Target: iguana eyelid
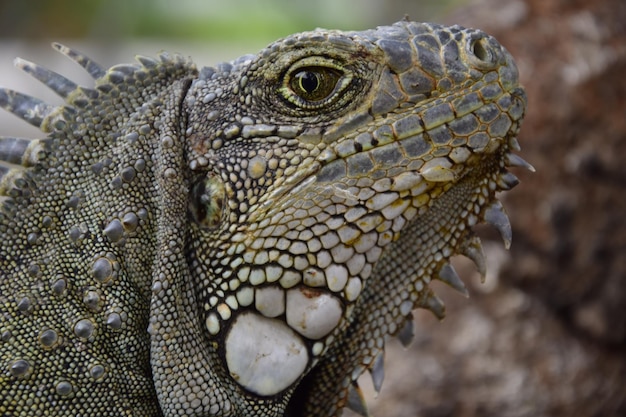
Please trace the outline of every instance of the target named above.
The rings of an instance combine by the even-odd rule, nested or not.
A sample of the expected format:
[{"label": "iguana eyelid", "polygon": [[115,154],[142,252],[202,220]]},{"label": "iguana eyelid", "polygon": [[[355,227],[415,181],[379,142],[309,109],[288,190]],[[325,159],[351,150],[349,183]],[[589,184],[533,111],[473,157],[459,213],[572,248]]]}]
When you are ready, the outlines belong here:
[{"label": "iguana eyelid", "polygon": [[[282,84],[279,90],[280,94],[289,102],[305,110],[317,111],[333,104],[340,99],[341,95],[349,86],[353,78],[353,74],[350,69],[342,65],[338,61],[327,57],[319,56],[305,57],[291,64],[282,77]],[[305,91],[299,88],[297,77],[304,72],[309,72],[316,76],[320,86],[323,90],[321,95],[309,94]]]}]

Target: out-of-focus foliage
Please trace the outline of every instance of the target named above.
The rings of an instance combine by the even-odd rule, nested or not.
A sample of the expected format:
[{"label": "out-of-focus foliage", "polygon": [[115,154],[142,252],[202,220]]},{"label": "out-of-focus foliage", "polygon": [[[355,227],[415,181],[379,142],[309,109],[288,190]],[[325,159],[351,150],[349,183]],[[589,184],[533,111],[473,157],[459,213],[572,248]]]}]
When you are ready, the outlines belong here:
[{"label": "out-of-focus foliage", "polygon": [[460,0],[302,0],[180,0],[176,1],[156,0],[0,0],[0,37],[40,38],[87,38],[95,40],[136,37],[147,37],[214,40],[227,39],[232,40],[264,37],[271,39],[294,32],[321,26],[356,30],[393,22],[407,15],[413,20],[436,20]]}]

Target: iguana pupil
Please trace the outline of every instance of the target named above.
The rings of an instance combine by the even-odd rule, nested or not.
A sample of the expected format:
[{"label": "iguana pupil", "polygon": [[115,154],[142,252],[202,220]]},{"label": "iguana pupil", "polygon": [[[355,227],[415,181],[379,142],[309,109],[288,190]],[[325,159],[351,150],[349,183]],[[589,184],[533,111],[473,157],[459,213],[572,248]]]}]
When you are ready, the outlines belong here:
[{"label": "iguana pupil", "polygon": [[304,91],[307,94],[311,94],[315,92],[319,88],[320,82],[320,75],[310,71],[303,71],[296,74],[295,78],[299,81],[299,85],[300,89]]}]

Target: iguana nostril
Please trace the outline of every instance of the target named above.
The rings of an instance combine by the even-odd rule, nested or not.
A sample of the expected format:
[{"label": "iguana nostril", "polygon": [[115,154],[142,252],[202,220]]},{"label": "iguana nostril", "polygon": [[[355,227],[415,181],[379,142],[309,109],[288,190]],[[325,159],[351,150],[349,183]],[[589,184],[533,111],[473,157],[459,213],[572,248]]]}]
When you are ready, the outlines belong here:
[{"label": "iguana nostril", "polygon": [[488,62],[493,60],[493,51],[486,38],[483,37],[474,41],[471,45],[471,51],[474,55],[476,57],[482,61]]}]

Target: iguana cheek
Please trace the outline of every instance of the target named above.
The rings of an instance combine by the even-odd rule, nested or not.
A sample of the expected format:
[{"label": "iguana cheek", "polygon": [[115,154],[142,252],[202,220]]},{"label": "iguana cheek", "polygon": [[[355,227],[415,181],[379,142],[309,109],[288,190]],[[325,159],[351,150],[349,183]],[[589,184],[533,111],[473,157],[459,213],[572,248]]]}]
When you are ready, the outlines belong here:
[{"label": "iguana cheek", "polygon": [[286,389],[300,377],[306,368],[309,360],[308,350],[302,338],[281,320],[269,318],[250,312],[244,312],[237,317],[231,327],[225,340],[225,359],[231,377],[247,390],[262,396],[274,395]]},{"label": "iguana cheek", "polygon": [[286,301],[284,292],[281,288],[270,286],[256,289],[255,294],[255,307],[263,316],[272,318],[280,316],[285,313],[285,307]]},{"label": "iguana cheek", "polygon": [[325,338],[338,326],[345,311],[341,300],[325,290],[299,286],[286,291],[277,287],[263,287],[255,290],[255,308],[260,314],[252,312],[243,312],[234,319],[228,331],[224,345],[226,365],[232,378],[246,390],[259,395],[266,396],[274,395],[288,388],[302,376],[308,366],[312,348],[313,356],[319,355],[322,346],[316,343],[311,348],[311,343]]},{"label": "iguana cheek", "polygon": [[343,309],[339,299],[323,291],[311,288],[303,287],[299,287],[287,291],[286,316],[287,324],[300,334],[310,339],[316,340],[326,336],[338,325],[343,313]]}]

